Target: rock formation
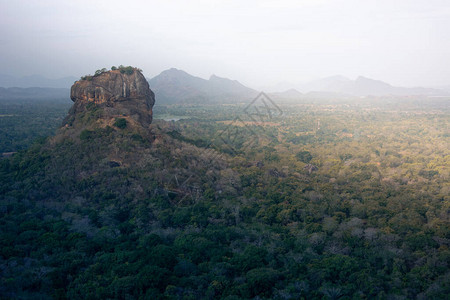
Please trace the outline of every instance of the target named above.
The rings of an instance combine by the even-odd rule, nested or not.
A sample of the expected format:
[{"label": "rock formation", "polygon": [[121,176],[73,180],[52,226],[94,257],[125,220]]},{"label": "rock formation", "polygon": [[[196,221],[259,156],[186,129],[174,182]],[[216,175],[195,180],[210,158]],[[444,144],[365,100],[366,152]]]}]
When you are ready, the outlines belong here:
[{"label": "rock formation", "polygon": [[94,76],[87,76],[80,80],[75,82],[71,89],[71,99],[75,102],[67,117],[65,123],[69,125],[75,120],[77,115],[90,109],[93,107],[102,109],[101,119],[127,118],[146,127],[152,122],[152,108],[155,102],[155,98],[154,94],[150,89],[147,81],[139,69],[128,67],[125,69],[119,69],[103,72]]}]

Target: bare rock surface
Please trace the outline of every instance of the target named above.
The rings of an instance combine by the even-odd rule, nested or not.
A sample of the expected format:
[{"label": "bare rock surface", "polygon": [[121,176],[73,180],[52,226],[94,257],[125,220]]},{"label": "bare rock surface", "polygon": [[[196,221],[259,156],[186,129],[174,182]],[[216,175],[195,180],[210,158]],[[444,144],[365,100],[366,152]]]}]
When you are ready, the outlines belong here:
[{"label": "bare rock surface", "polygon": [[94,76],[87,76],[83,79],[75,82],[71,88],[71,94],[70,96],[74,103],[64,124],[69,124],[81,113],[94,108],[101,108],[103,113],[98,117],[106,120],[121,117],[125,117],[133,120],[146,128],[152,121],[152,109],[155,102],[155,95],[150,89],[147,81],[139,69],[135,68],[131,68],[126,72],[119,70],[113,70],[104,72]]}]

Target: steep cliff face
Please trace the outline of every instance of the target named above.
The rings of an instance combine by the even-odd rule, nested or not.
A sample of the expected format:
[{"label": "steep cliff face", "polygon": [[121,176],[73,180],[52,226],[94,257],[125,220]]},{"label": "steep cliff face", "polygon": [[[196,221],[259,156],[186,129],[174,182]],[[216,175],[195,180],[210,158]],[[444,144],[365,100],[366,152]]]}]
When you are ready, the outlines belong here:
[{"label": "steep cliff face", "polygon": [[71,88],[71,99],[75,102],[64,123],[70,125],[76,119],[77,115],[94,107],[102,109],[100,118],[105,119],[111,119],[119,117],[124,117],[133,120],[146,128],[152,121],[152,108],[155,102],[155,98],[154,94],[150,89],[147,81],[143,75],[138,69],[134,68],[131,72],[121,72],[121,70],[113,70],[105,72],[95,76],[88,76],[87,79],[76,81]]}]

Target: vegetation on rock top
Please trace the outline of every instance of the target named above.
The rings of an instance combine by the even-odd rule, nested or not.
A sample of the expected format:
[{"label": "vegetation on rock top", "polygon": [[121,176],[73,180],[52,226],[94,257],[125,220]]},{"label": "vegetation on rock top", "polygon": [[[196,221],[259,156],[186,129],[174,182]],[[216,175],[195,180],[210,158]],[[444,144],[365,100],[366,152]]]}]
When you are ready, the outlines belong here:
[{"label": "vegetation on rock top", "polygon": [[[141,69],[130,66],[125,66],[121,65],[117,67],[116,66],[112,66],[110,70],[113,71],[119,70],[121,74],[131,75],[133,74],[135,70],[142,72],[142,70]],[[81,77],[80,80],[86,80],[91,81],[94,77],[102,75],[104,73],[108,72],[109,70],[105,68],[103,68],[95,71],[94,75],[86,75]]]}]

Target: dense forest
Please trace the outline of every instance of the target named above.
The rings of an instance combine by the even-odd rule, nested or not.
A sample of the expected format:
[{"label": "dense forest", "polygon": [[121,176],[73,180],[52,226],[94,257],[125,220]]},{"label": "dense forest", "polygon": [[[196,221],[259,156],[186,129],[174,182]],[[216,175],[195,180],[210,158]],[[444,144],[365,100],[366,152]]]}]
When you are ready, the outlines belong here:
[{"label": "dense forest", "polygon": [[19,150],[23,150],[27,148],[39,137],[43,138],[49,136],[54,135],[57,129],[61,124],[71,105],[70,99],[34,100],[27,98],[21,99],[0,99],[0,157],[2,153],[15,152]]},{"label": "dense forest", "polygon": [[[206,106],[155,106],[153,123],[147,136],[118,119],[114,125],[81,131],[76,136],[52,135],[68,111],[68,104],[33,106],[2,105],[0,115],[1,152],[19,152],[0,161],[0,298],[5,299],[288,299],[446,299],[450,293],[450,183],[450,113],[447,99],[389,99],[368,98],[336,103],[313,100],[295,104],[278,104],[279,114],[260,111],[257,117],[248,113],[244,104]],[[87,123],[100,113],[94,106],[82,117]],[[11,117],[20,114],[22,123]],[[32,142],[38,136],[49,136]]]}]

